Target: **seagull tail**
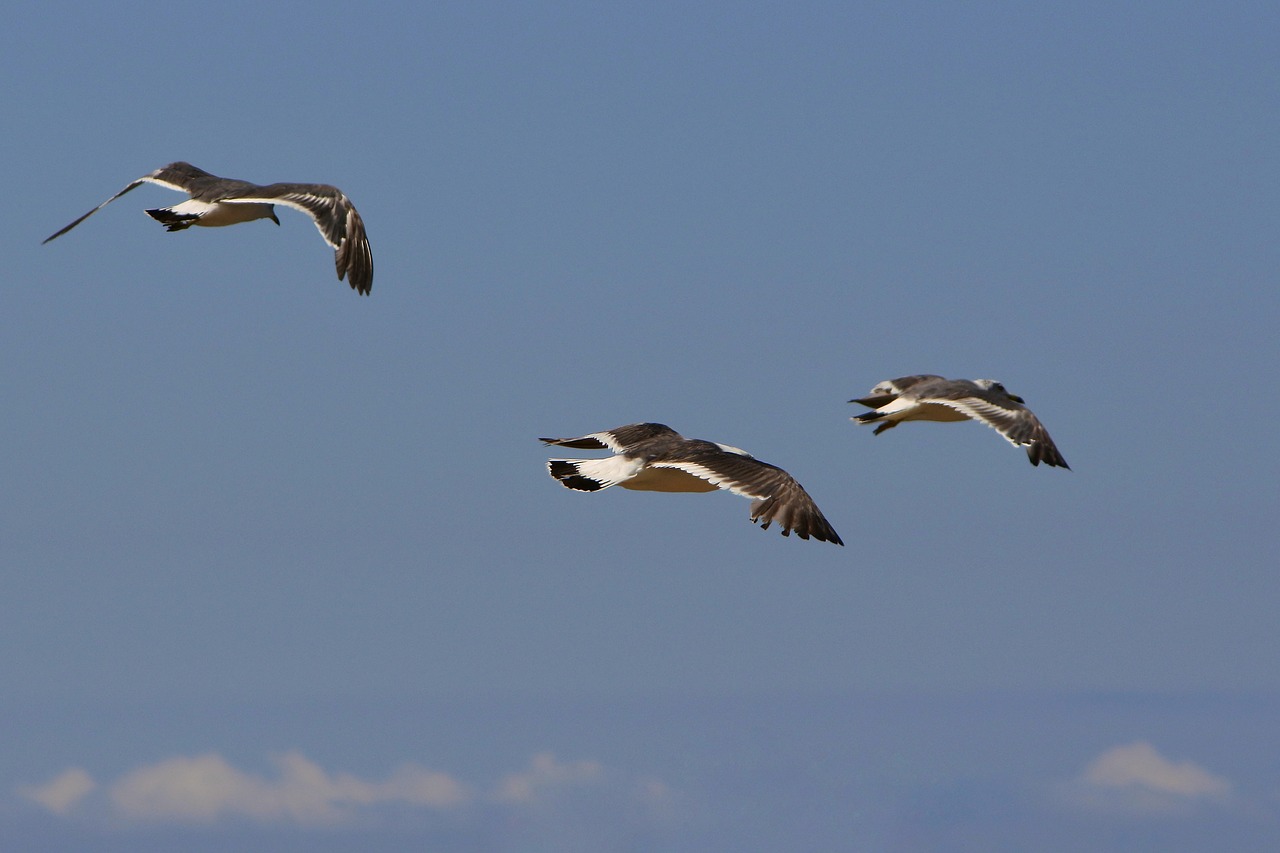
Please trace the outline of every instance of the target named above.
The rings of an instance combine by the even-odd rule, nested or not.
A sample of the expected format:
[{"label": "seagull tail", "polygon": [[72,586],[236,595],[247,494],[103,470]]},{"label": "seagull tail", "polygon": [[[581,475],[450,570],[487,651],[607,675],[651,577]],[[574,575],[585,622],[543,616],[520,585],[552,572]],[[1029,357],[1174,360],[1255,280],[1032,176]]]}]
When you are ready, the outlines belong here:
[{"label": "seagull tail", "polygon": [[871,424],[880,421],[873,434],[877,435],[884,431],[897,425],[897,421],[891,420],[882,420],[887,416],[888,412],[878,411],[871,411],[850,418],[860,424]]},{"label": "seagull tail", "polygon": [[601,459],[579,460],[554,459],[547,462],[549,474],[567,488],[579,491],[596,491],[608,488],[628,478],[630,474],[621,470],[618,460],[622,458],[617,456]]},{"label": "seagull tail", "polygon": [[190,227],[199,219],[199,215],[175,213],[171,208],[160,208],[158,209],[148,209],[144,211],[155,220],[165,225],[167,231],[171,232],[184,230]]}]

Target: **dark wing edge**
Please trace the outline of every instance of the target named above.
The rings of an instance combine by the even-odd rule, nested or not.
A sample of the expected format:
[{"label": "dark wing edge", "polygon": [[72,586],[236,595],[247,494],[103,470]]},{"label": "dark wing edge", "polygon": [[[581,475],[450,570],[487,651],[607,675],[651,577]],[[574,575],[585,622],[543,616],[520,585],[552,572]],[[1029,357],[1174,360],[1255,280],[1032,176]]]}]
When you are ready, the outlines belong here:
[{"label": "dark wing edge", "polygon": [[782,535],[787,536],[793,531],[802,539],[824,541],[843,546],[843,541],[805,490],[793,479],[769,497],[753,501],[750,516],[753,523],[759,523],[762,529],[767,529],[775,520],[782,530]]},{"label": "dark wing edge", "polygon": [[210,180],[219,181],[224,180],[184,162],[178,161],[167,165],[135,180],[120,191],[49,237],[42,241],[42,245],[47,243],[66,233],[102,208],[144,183],[153,183],[177,191],[193,195],[192,189],[202,180]]},{"label": "dark wing edge", "polygon": [[547,445],[553,445],[579,449],[586,449],[605,450],[610,449],[606,444],[593,436],[592,435],[575,438],[548,438],[544,437],[537,439]]},{"label": "dark wing edge", "polygon": [[968,410],[982,422],[992,427],[1014,445],[1024,447],[1030,462],[1033,466],[1039,466],[1042,462],[1051,467],[1070,469],[1043,425],[1030,409],[1013,400],[1012,405],[1000,403],[989,403],[988,407],[970,406]]},{"label": "dark wing edge", "polygon": [[335,265],[339,281],[344,279],[361,295],[370,295],[373,275],[373,259],[363,221],[355,208],[348,203],[346,210],[346,222],[345,237],[335,251]]},{"label": "dark wing edge", "polygon": [[751,521],[766,529],[776,521],[785,537],[794,531],[800,539],[831,542],[843,546],[843,542],[807,492],[788,472],[767,462],[726,452],[709,452],[689,461],[694,465],[705,469],[716,476],[714,482],[722,488],[753,499],[750,511]]},{"label": "dark wing edge", "polygon": [[[851,399],[848,403],[856,403],[874,409],[880,408],[895,400],[913,387],[927,381],[944,379],[944,377],[934,374],[916,374],[879,382],[866,397]],[[874,392],[885,386],[889,386],[889,390],[878,394]]]},{"label": "dark wing edge", "polygon": [[1044,463],[1048,466],[1070,469],[1043,425],[1029,408],[1014,401],[996,401],[980,396],[968,396],[959,399],[931,398],[924,402],[947,405],[994,429],[1011,444],[1025,448],[1030,463],[1034,466]]},{"label": "dark wing edge", "polygon": [[139,178],[111,197],[42,241],[43,245],[63,235],[72,229],[108,204],[126,194],[148,180],[150,178]]},{"label": "dark wing edge", "polygon": [[546,444],[556,445],[580,449],[603,449],[625,454],[644,442],[657,438],[670,438],[681,439],[680,435],[673,429],[663,424],[645,422],[631,424],[575,438],[539,438]]},{"label": "dark wing edge", "polygon": [[1037,466],[1042,462],[1051,467],[1060,467],[1067,470],[1071,470],[1069,466],[1044,428],[1037,420],[1035,432],[1033,437],[1026,447],[1028,458],[1033,466]]},{"label": "dark wing edge", "polygon": [[371,291],[373,272],[373,260],[363,220],[349,198],[335,186],[325,184],[278,183],[264,186],[249,185],[244,190],[220,199],[228,203],[263,203],[283,205],[305,213],[311,218],[327,244],[335,250],[335,268],[339,280],[345,280],[361,295],[368,295]]}]

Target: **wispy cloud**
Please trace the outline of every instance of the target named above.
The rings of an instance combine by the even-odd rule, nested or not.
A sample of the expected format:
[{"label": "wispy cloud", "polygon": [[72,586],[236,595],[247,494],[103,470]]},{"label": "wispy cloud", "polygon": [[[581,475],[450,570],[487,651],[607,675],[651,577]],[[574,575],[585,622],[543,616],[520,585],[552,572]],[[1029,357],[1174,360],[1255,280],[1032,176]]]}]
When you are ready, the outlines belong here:
[{"label": "wispy cloud", "polygon": [[559,762],[549,751],[533,756],[528,769],[507,774],[498,782],[493,797],[500,802],[519,803],[531,803],[559,789],[577,784],[586,784],[600,781],[603,776],[603,767],[596,761]]},{"label": "wispy cloud", "polygon": [[1162,815],[1184,813],[1203,803],[1224,803],[1232,793],[1231,782],[1190,761],[1175,762],[1162,756],[1150,743],[1140,741],[1109,749],[1092,760],[1080,775],[1065,788],[1070,801],[1093,810],[1144,815]]},{"label": "wispy cloud", "polygon": [[[396,807],[439,813],[456,813],[471,805],[506,808],[540,807],[604,789],[607,775],[601,763],[592,760],[560,761],[550,753],[537,753],[526,768],[503,775],[486,793],[466,785],[448,774],[407,763],[381,781],[361,778],[348,773],[330,773],[300,753],[290,752],[272,757],[276,773],[268,777],[238,769],[217,753],[173,757],[131,770],[109,784],[99,785],[84,768],[70,768],[42,785],[20,786],[16,793],[60,818],[107,813],[114,819],[132,823],[215,824],[226,819],[314,827],[346,825],[370,816],[379,808]],[[622,779],[621,789],[627,792],[619,804],[632,811],[637,807],[654,816],[669,806],[671,790],[656,779]]]},{"label": "wispy cloud", "polygon": [[54,815],[67,816],[82,799],[98,787],[88,772],[81,768],[73,768],[65,771],[44,784],[36,786],[22,786],[17,790],[20,795],[40,805]]},{"label": "wispy cloud", "polygon": [[534,755],[526,768],[503,775],[493,787],[484,804],[487,816],[500,818],[491,822],[489,836],[503,849],[609,850],[648,849],[661,837],[680,822],[682,813],[675,792],[661,780],[633,776],[606,769],[599,761],[561,761],[548,751]]},{"label": "wispy cloud", "polygon": [[445,774],[407,764],[383,782],[368,781],[349,774],[330,774],[296,751],[272,759],[280,775],[273,780],[240,771],[215,754],[173,758],[129,772],[110,787],[109,794],[114,813],[133,820],[208,823],[223,817],[243,817],[264,821],[285,821],[307,826],[348,822],[358,807],[397,804],[439,809],[456,807],[470,797],[464,786]]}]

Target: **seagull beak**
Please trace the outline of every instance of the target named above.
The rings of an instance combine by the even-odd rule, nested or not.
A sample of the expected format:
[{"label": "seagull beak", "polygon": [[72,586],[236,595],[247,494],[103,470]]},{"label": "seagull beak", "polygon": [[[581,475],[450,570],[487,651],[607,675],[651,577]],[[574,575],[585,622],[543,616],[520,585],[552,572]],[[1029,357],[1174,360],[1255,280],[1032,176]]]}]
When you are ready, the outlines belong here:
[{"label": "seagull beak", "polygon": [[279,226],[280,222],[275,213],[273,208],[270,214],[270,219],[273,221]]},{"label": "seagull beak", "polygon": [[869,408],[876,409],[895,399],[893,396],[885,395],[854,399],[847,402],[851,403],[855,403]]},{"label": "seagull beak", "polygon": [[1017,395],[1008,394],[1008,398],[1013,401],[1020,404],[1025,404],[1025,400],[1021,397]]}]

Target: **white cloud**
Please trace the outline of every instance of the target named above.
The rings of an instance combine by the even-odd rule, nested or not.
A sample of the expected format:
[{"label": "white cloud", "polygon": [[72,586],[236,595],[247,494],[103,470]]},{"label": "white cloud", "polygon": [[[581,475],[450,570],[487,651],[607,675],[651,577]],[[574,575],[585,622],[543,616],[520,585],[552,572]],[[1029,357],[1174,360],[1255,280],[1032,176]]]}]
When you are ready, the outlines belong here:
[{"label": "white cloud", "polygon": [[394,808],[429,811],[469,820],[492,809],[520,809],[524,814],[569,815],[581,823],[602,822],[609,826],[658,826],[670,822],[677,797],[661,780],[609,774],[598,761],[557,759],[550,751],[534,755],[525,768],[502,775],[483,797],[451,776],[408,763],[380,781],[329,772],[299,752],[289,752],[272,757],[275,773],[259,774],[238,768],[216,753],[169,758],[131,770],[111,782],[96,783],[84,769],[68,769],[45,784],[21,787],[17,793],[55,815],[92,820],[103,817],[128,823],[213,825],[226,820],[314,827],[336,826],[377,819],[377,808]]},{"label": "white cloud", "polygon": [[42,786],[24,786],[17,789],[21,795],[37,803],[55,815],[66,816],[87,795],[98,787],[88,772],[80,768],[73,768],[65,771]]},{"label": "white cloud", "polygon": [[[329,825],[347,822],[357,817],[359,809],[388,804],[442,810],[464,805],[472,796],[467,788],[449,776],[413,765],[405,765],[383,781],[368,781],[349,774],[330,774],[296,751],[273,757],[279,777],[271,779],[238,770],[217,754],[175,757],[133,770],[106,787],[105,794],[112,814],[130,821],[149,822],[210,823],[225,817],[306,825]],[[43,786],[20,788],[20,793],[57,815],[66,816],[97,786],[86,771],[70,769]]]},{"label": "white cloud", "polygon": [[1162,757],[1148,742],[1137,742],[1129,745],[1116,747],[1104,753],[1092,762],[1086,770],[1086,778],[1091,784],[1107,787],[1144,786],[1155,790],[1186,797],[1210,796],[1221,797],[1229,793],[1231,786],[1229,782],[1190,762],[1174,763]]},{"label": "white cloud", "polygon": [[670,825],[677,822],[680,811],[678,806],[680,799],[675,790],[661,780],[651,777],[638,779],[632,787],[635,813],[645,821],[657,825]]},{"label": "white cloud", "polygon": [[525,768],[502,776],[493,787],[483,809],[491,837],[499,850],[545,849],[594,850],[652,849],[655,841],[680,822],[679,798],[669,786],[654,778],[632,776],[606,768],[599,762],[589,760],[563,761],[548,751],[534,755]]},{"label": "white cloud", "polygon": [[508,774],[501,779],[495,789],[494,798],[500,802],[513,803],[531,803],[564,786],[598,782],[603,778],[603,767],[597,762],[587,760],[564,763],[557,761],[552,753],[544,752],[534,755],[527,770]]},{"label": "white cloud", "polygon": [[1137,742],[1109,749],[1090,762],[1081,775],[1067,787],[1072,800],[1091,809],[1136,814],[1167,814],[1184,813],[1202,802],[1224,802],[1230,795],[1233,787],[1229,781],[1189,761],[1174,762],[1164,757],[1148,742]]}]

